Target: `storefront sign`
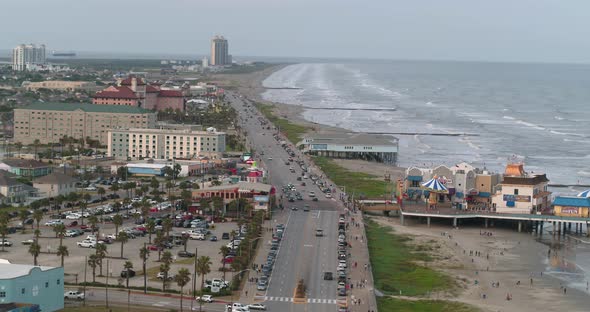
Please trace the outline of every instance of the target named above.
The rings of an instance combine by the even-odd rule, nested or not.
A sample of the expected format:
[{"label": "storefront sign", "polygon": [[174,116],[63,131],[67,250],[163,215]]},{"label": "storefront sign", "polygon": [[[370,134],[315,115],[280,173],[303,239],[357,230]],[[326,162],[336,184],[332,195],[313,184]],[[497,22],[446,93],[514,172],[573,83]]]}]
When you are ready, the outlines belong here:
[{"label": "storefront sign", "polygon": [[562,207],[561,212],[563,214],[568,214],[577,215],[579,212],[579,208],[577,207]]},{"label": "storefront sign", "polygon": [[514,195],[507,194],[503,195],[503,200],[507,202],[531,202],[531,196],[525,195]]}]

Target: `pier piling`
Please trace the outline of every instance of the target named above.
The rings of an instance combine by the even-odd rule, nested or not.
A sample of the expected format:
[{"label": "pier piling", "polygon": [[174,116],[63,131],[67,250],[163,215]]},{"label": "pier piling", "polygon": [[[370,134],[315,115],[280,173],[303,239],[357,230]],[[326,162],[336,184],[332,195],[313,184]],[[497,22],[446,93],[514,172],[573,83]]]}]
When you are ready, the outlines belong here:
[{"label": "pier piling", "polygon": [[522,232],[522,222],[520,221],[518,221],[518,231],[519,233]]},{"label": "pier piling", "polygon": [[427,217],[427,226],[430,227],[431,221],[431,217]]}]

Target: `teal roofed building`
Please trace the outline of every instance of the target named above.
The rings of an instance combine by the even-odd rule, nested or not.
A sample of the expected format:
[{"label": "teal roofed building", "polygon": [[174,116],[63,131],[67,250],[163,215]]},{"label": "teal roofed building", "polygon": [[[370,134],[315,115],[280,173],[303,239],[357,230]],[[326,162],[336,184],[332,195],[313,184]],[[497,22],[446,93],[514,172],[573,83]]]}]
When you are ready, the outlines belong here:
[{"label": "teal roofed building", "polygon": [[47,164],[40,161],[29,159],[5,159],[0,162],[0,169],[8,171],[20,177],[30,178],[31,179],[39,177],[45,176],[52,172],[51,166]]},{"label": "teal roofed building", "polygon": [[62,267],[52,267],[12,264],[5,260],[0,259],[0,304],[34,304],[39,305],[41,311],[57,311],[64,308],[64,271]]}]

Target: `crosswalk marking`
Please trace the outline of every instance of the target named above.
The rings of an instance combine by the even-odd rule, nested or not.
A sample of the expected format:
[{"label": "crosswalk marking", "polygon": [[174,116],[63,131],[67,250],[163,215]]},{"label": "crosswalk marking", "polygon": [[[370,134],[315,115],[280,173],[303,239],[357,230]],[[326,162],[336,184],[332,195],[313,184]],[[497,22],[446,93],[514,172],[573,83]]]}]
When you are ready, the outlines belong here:
[{"label": "crosswalk marking", "polygon": [[[315,298],[308,298],[306,303],[325,304],[337,304],[337,300],[335,299]],[[266,301],[290,302],[294,302],[294,298],[290,297],[284,297],[264,296],[266,297],[260,297],[262,298]]]}]

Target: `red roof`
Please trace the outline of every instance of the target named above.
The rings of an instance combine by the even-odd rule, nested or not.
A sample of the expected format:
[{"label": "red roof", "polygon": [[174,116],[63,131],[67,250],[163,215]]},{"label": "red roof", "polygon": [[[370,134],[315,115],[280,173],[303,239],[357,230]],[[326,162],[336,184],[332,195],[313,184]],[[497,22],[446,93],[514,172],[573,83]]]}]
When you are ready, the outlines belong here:
[{"label": "red roof", "polygon": [[160,90],[159,92],[159,96],[166,97],[183,97],[182,93],[181,91],[171,90]]},{"label": "red roof", "polygon": [[127,79],[122,80],[120,84],[123,86],[128,86],[132,85],[132,79],[135,78],[137,79],[137,85],[146,85],[145,81],[140,77],[137,77],[133,75],[131,75],[126,78]]},{"label": "red roof", "polygon": [[157,93],[161,91],[156,87],[155,87],[152,85],[147,85],[146,90],[147,93]]},{"label": "red roof", "polygon": [[98,92],[93,96],[96,98],[115,98],[134,99],[138,99],[138,96],[129,88],[124,86],[120,87],[116,86],[112,86],[107,88],[102,91]]}]

